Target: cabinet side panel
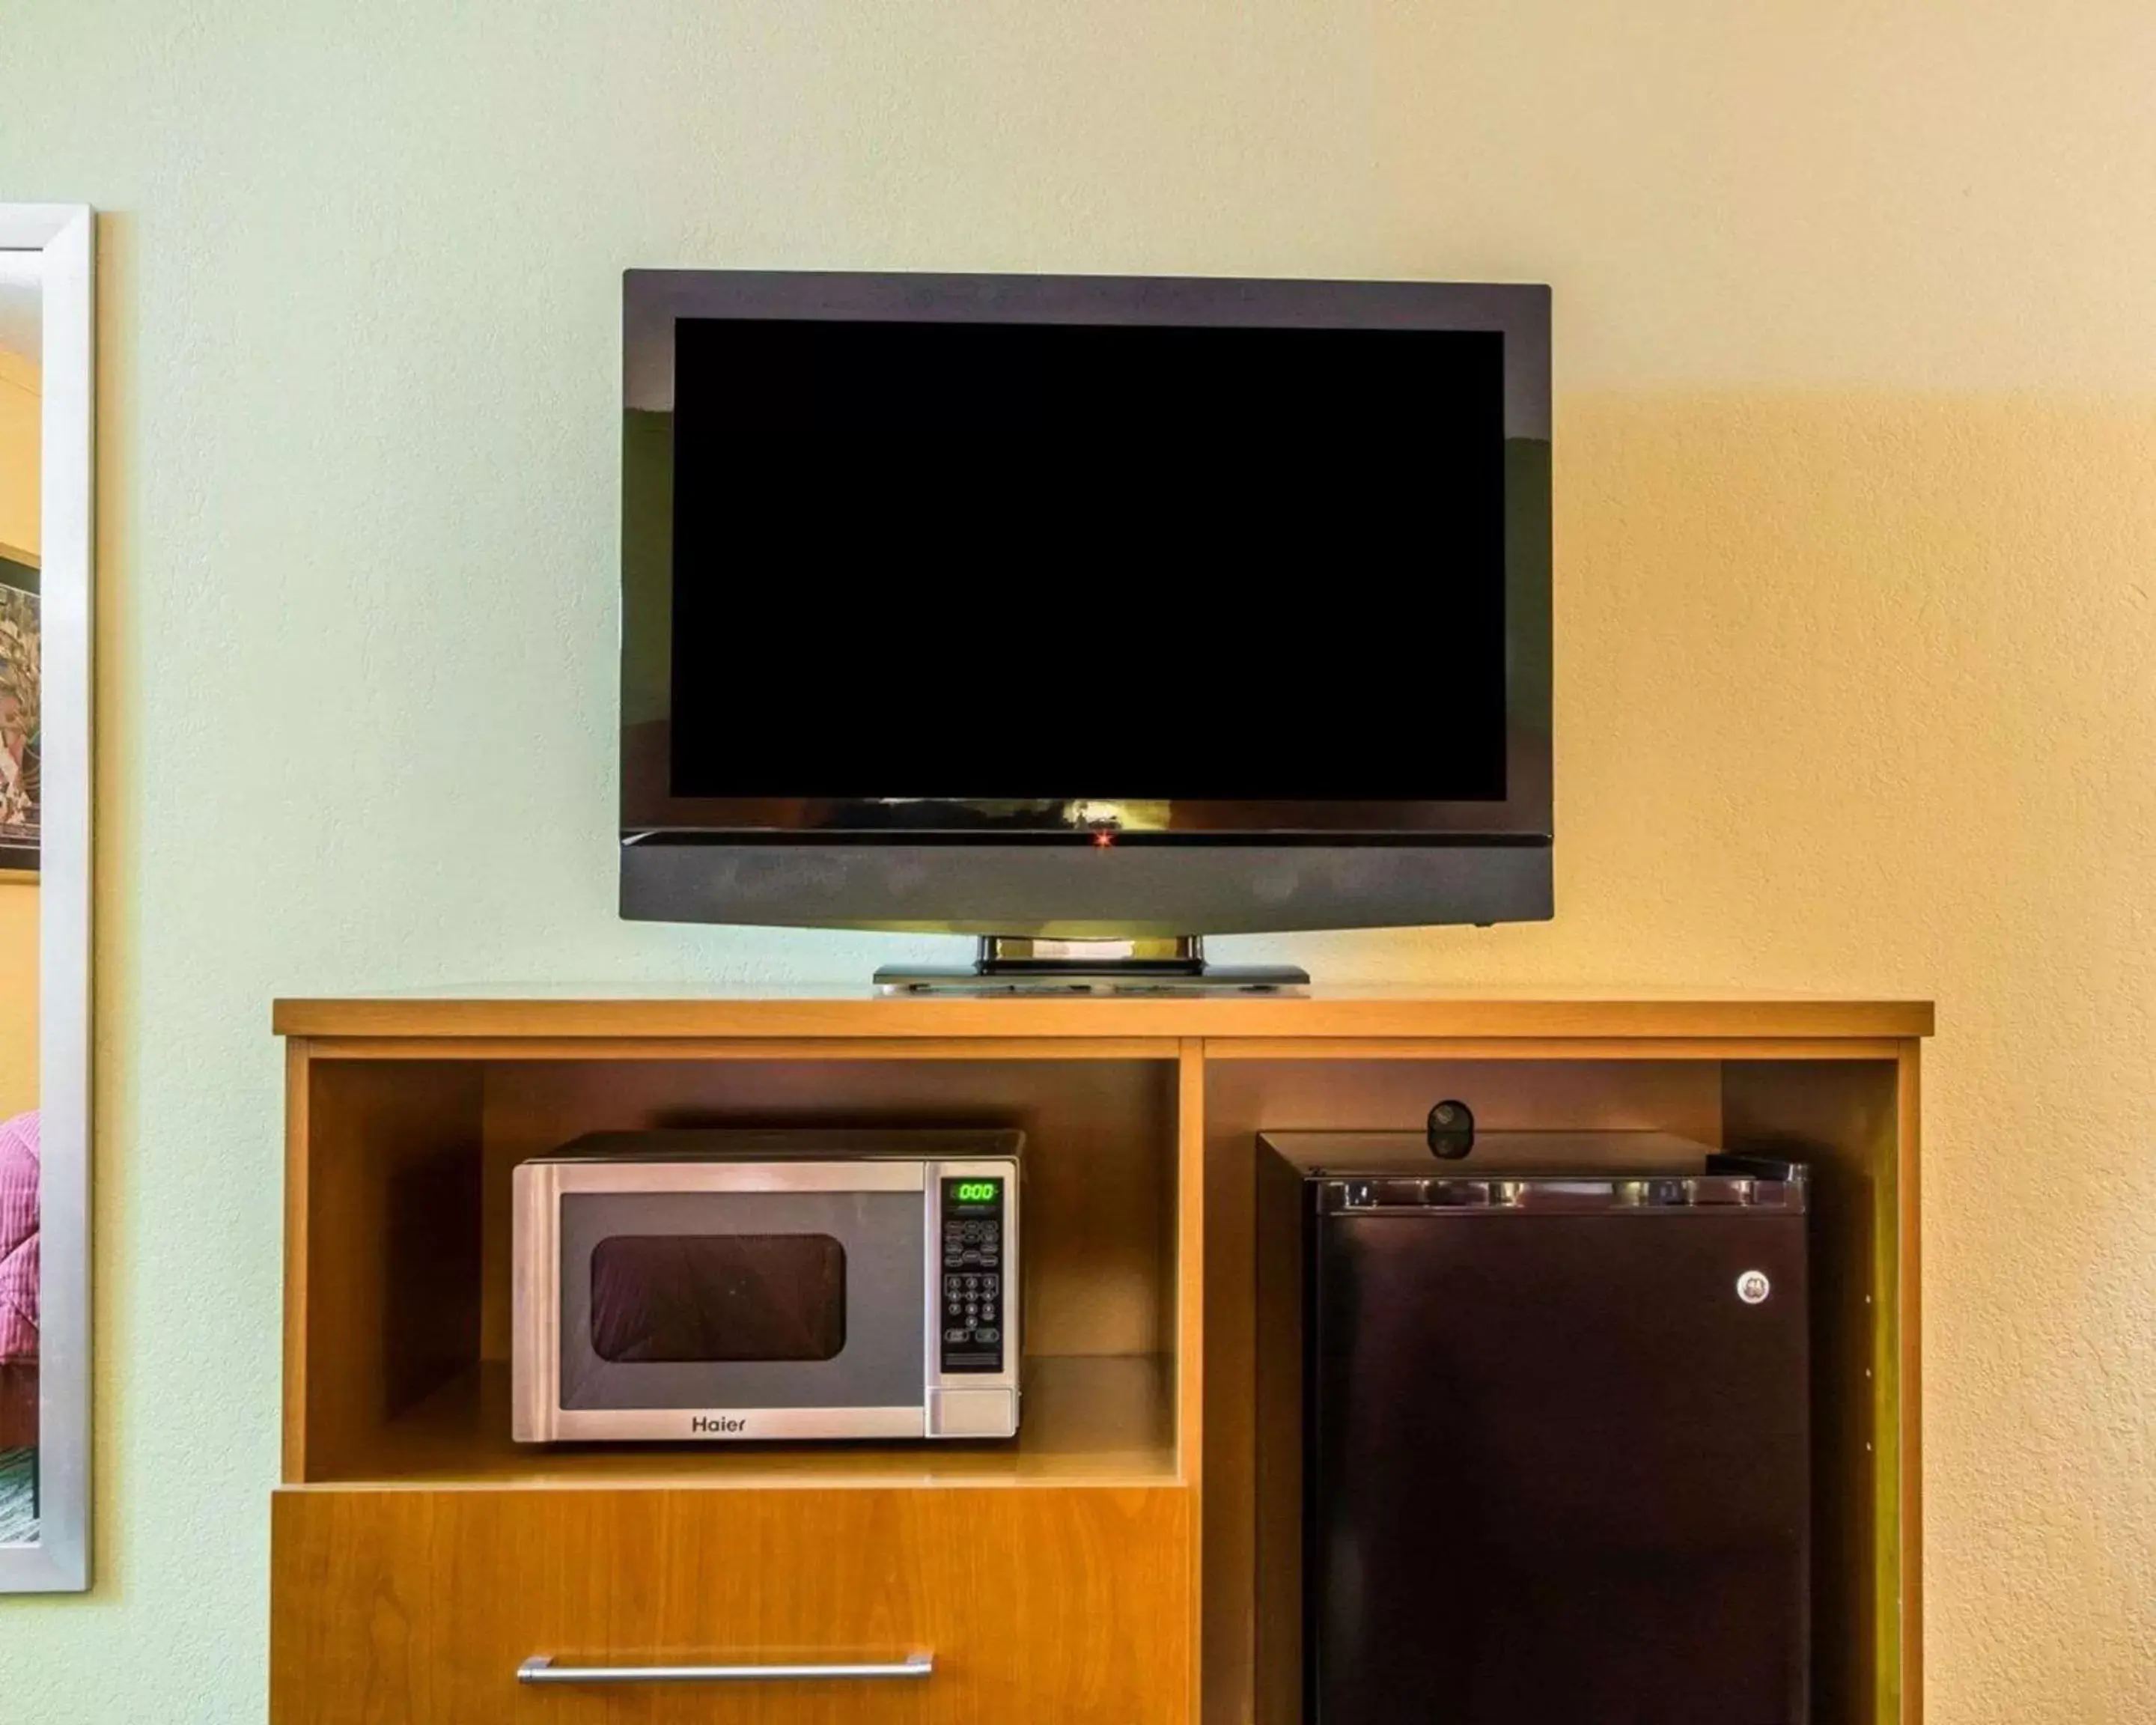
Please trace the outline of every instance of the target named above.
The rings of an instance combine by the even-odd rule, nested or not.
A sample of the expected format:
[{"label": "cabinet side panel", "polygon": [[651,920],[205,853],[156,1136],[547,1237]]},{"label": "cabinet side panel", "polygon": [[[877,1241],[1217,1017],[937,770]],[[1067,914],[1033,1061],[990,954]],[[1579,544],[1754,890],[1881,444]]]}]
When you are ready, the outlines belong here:
[{"label": "cabinet side panel", "polygon": [[1193,1579],[1187,1622],[1192,1654],[1185,1705],[1191,1720],[1203,1717],[1203,1663],[1196,1656],[1204,1641],[1203,1545],[1206,1522],[1204,1478],[1205,1399],[1206,1187],[1205,1072],[1203,1043],[1192,1039],[1183,1043],[1178,1062],[1177,1152],[1174,1163],[1173,1226],[1163,1240],[1163,1279],[1173,1290],[1174,1327],[1163,1344],[1175,1363],[1177,1445],[1180,1476],[1188,1489],[1189,1517],[1186,1552]]},{"label": "cabinet side panel", "polygon": [[302,1479],[335,1477],[372,1446],[385,1423],[476,1363],[480,1320],[480,1068],[458,1064],[311,1060],[306,1063],[302,1279],[304,1355],[298,1390],[304,1422]]},{"label": "cabinet side panel", "polygon": [[1724,1067],[1725,1137],[1728,1148],[1789,1154],[1812,1168],[1815,1716],[1820,1725],[1903,1725],[1903,1581],[1902,1362],[1904,1339],[1899,1076],[1897,1061],[1731,1061]]},{"label": "cabinet side panel", "polygon": [[297,1482],[305,1478],[306,1450],[308,1281],[309,1056],[305,1039],[292,1038],[285,1046],[285,1117],[284,1232],[284,1309],[281,1471],[285,1482]]},{"label": "cabinet side panel", "polygon": [[1261,1148],[1257,1153],[1255,1226],[1257,1332],[1265,1341],[1255,1358],[1255,1574],[1254,1712],[1257,1725],[1300,1725],[1302,1717],[1303,1575],[1306,1535],[1305,1385],[1308,1189],[1301,1171],[1275,1153]]},{"label": "cabinet side panel", "polygon": [[1900,1435],[1899,1575],[1902,1604],[1899,1646],[1902,1687],[1899,1725],[1921,1725],[1923,1709],[1923,1543],[1922,1378],[1922,1308],[1920,1188],[1921,1117],[1920,1041],[1905,1041],[1898,1064],[1899,1278],[1898,1428]]}]

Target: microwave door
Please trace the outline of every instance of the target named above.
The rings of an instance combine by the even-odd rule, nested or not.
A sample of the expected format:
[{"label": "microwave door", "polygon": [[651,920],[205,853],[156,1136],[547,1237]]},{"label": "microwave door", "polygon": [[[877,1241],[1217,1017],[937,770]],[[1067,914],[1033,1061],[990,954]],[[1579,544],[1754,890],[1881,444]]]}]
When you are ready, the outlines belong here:
[{"label": "microwave door", "polygon": [[925,1427],[922,1358],[927,1339],[924,1214],[916,1170],[913,1189],[563,1191],[559,1212],[558,1437],[701,1438],[921,1436]]},{"label": "microwave door", "polygon": [[604,1362],[716,1365],[769,1362],[825,1363],[844,1349],[847,1324],[847,1255],[837,1238],[824,1232],[752,1235],[609,1235],[593,1246],[591,1260],[590,1350]]}]

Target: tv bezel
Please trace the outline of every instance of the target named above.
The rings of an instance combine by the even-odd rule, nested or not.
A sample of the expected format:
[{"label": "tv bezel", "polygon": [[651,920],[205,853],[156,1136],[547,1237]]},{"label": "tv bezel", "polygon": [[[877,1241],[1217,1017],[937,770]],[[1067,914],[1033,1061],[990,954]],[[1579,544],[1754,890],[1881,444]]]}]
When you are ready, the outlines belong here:
[{"label": "tv bezel", "polygon": [[[1545,285],[1358,281],[634,270],[624,274],[621,908],[629,917],[1025,934],[1187,933],[1548,916],[1553,818],[1549,668],[1550,295]],[[670,786],[671,627],[673,339],[680,318],[728,318],[1489,331],[1502,335],[1506,511],[1507,797],[1502,801],[1138,803],[895,798],[878,801],[674,797]],[[1442,674],[1410,662],[1394,674],[1434,679]]]}]

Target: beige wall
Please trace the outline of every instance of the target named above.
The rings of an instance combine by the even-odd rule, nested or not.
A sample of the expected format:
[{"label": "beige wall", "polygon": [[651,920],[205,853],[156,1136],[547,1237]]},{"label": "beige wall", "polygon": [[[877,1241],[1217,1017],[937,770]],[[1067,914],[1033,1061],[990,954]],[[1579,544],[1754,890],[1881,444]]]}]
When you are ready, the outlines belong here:
[{"label": "beige wall", "polygon": [[[0,875],[0,1120],[36,1106],[38,1076],[38,888]],[[39,546],[40,399],[37,367],[18,356],[0,349],[0,557],[13,552],[37,556]]]},{"label": "beige wall", "polygon": [[[454,7],[20,0],[0,12],[0,63],[37,67],[0,112],[0,180],[102,205],[103,711],[100,908],[100,1592],[90,1601],[0,1609],[0,1695],[44,1723],[260,1717],[269,1486],[277,1473],[279,1075],[270,994],[509,978],[847,978],[928,942],[623,927],[612,910],[618,272],[639,264],[1415,275],[1549,280],[1557,288],[1559,917],[1549,926],[1275,942],[1331,978],[1936,994],[1926,1137],[1929,1692],[1938,1725],[2147,1725],[2156,1719],[2156,11],[2142,0],[1948,4],[1114,0],[1084,6],[755,0],[482,0]],[[1372,618],[1372,674],[1419,671],[1390,614]]]}]

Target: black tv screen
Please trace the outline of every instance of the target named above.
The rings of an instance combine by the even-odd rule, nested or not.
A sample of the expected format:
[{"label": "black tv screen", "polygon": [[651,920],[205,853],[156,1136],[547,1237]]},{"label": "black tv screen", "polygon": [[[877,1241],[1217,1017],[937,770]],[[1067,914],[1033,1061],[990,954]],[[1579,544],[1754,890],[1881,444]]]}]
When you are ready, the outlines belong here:
[{"label": "black tv screen", "polygon": [[[671,889],[656,909],[627,884],[656,860],[624,860],[624,904],[635,914],[731,915],[749,845],[1192,847],[1540,847],[1543,900],[1550,829],[1548,290],[1438,285],[630,271],[625,288],[622,797],[624,845],[704,847],[666,867],[733,881],[712,904]],[[969,916],[957,886],[880,916],[872,906],[737,918],[956,927],[1011,921],[1001,911]]]},{"label": "black tv screen", "polygon": [[[690,318],[675,326],[671,784],[674,797],[1016,803],[1502,801],[1506,788],[1502,336],[1488,331],[1291,329]],[[779,717],[805,696],[818,722]]]}]

